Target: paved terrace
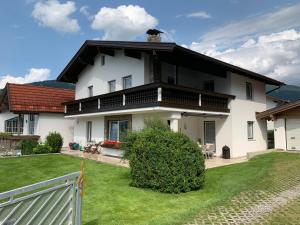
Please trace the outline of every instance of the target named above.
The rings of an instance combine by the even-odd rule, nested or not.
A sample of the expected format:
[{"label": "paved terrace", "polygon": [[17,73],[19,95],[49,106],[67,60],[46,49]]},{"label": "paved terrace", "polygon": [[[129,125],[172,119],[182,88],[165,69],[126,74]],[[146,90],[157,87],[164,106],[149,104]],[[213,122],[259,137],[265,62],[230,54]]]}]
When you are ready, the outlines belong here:
[{"label": "paved terrace", "polygon": [[[118,166],[125,167],[129,167],[128,161],[127,160],[123,160],[119,158],[101,155],[102,154],[95,154],[87,153],[77,150],[64,150],[63,149],[62,154],[74,156],[93,160]],[[205,160],[205,164],[207,169],[212,168],[224,166],[239,163],[246,162],[247,158],[245,157],[229,159],[225,159],[217,157],[213,157],[215,158]]]}]

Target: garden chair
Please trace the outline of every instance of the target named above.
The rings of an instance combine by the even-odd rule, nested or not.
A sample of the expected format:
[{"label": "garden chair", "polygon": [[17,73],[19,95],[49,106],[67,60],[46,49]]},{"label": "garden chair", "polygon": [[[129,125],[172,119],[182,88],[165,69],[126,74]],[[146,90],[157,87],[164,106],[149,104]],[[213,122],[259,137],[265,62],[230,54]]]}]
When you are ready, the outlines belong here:
[{"label": "garden chair", "polygon": [[213,158],[215,149],[215,145],[213,144],[209,144],[209,143],[205,145],[205,152],[207,159],[212,158]]}]

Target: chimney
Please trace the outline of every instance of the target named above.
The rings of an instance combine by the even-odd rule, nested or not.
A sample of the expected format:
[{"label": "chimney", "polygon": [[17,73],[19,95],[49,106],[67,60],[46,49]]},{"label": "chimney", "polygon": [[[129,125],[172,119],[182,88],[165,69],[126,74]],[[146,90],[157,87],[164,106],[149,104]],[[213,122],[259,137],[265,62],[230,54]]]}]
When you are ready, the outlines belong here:
[{"label": "chimney", "polygon": [[163,33],[163,32],[156,29],[150,29],[145,33],[148,35],[147,40],[149,42],[161,42],[161,38],[160,34]]}]

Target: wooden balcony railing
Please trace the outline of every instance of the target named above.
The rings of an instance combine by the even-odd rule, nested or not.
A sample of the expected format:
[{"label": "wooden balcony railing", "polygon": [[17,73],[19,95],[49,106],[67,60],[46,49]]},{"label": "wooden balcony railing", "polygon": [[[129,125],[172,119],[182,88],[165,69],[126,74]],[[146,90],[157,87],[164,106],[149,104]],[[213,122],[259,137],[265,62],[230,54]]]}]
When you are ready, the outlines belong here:
[{"label": "wooden balcony railing", "polygon": [[201,90],[179,86],[160,83],[151,83],[153,84],[144,85],[132,88],[87,98],[65,103],[66,108],[65,113],[68,115],[84,114],[109,111],[131,109],[157,106],[166,107],[198,110],[222,112],[229,112],[228,103],[228,99],[233,98],[235,96],[217,93],[201,91]]}]

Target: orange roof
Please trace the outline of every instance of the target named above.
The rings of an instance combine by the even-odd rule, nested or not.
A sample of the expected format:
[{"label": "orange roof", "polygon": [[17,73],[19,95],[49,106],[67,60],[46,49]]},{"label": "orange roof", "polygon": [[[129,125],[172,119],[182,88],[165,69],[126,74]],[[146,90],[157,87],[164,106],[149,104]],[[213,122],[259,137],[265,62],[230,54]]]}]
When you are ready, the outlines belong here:
[{"label": "orange roof", "polygon": [[64,106],[61,104],[64,102],[71,101],[75,99],[75,90],[56,88],[41,86],[36,86],[25,84],[7,84],[6,88],[8,97],[9,110],[13,112],[43,112],[64,113]]}]

